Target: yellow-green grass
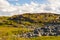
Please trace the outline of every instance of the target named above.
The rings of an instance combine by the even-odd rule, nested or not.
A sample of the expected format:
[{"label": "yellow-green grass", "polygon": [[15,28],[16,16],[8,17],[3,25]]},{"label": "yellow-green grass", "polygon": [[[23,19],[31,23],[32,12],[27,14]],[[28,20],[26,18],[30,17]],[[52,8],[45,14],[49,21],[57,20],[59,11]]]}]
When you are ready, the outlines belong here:
[{"label": "yellow-green grass", "polygon": [[32,30],[25,28],[20,28],[8,27],[0,27],[0,38],[2,36],[6,36],[14,34],[17,34],[29,32]]},{"label": "yellow-green grass", "polygon": [[[14,33],[15,30],[16,34],[18,31],[18,29],[21,33],[21,31],[25,32],[29,32],[30,30],[26,28],[20,28],[8,27],[0,27],[0,40],[60,40],[60,36],[46,36],[36,37],[28,38],[24,38],[13,36],[12,36]],[[12,32],[13,32],[13,33],[12,34]],[[17,32],[16,32],[16,31],[17,31]]]},{"label": "yellow-green grass", "polygon": [[5,32],[10,31],[16,30],[14,31],[18,30],[27,31],[30,29],[25,28],[21,28],[9,27],[0,27],[0,31],[4,32],[5,30]]},{"label": "yellow-green grass", "polygon": [[30,38],[19,38],[19,40],[60,40],[60,36],[40,36],[42,37],[38,37]]},{"label": "yellow-green grass", "polygon": [[13,37],[7,37],[6,40],[60,40],[60,36],[40,36],[42,37],[38,37],[30,38],[25,38]]}]

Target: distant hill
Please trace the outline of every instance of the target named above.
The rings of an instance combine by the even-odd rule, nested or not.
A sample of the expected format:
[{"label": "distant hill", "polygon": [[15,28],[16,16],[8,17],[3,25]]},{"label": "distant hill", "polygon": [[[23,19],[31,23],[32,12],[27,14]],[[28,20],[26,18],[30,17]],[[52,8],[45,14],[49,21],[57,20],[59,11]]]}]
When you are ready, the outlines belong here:
[{"label": "distant hill", "polygon": [[[5,39],[5,35],[7,39],[10,38],[11,39],[12,38],[13,39],[15,40],[14,38],[21,38],[22,36],[23,38],[28,38],[29,39],[30,37],[34,37],[34,40],[35,38],[38,38],[38,40],[39,40],[40,36],[47,36],[48,37],[48,36],[55,36],[56,37],[56,36],[60,36],[60,14],[54,14],[54,13],[24,13],[24,14],[20,14],[20,15],[13,15],[14,16],[8,17],[8,16],[0,16],[0,37],[2,37],[2,39]],[[7,37],[8,37],[8,38]],[[10,37],[11,37],[11,38]],[[12,37],[13,37],[13,38]],[[38,37],[39,37],[39,38]],[[51,37],[50,38],[51,38]]]},{"label": "distant hill", "polygon": [[14,15],[10,17],[3,17],[5,16],[1,17],[0,18],[0,26],[6,26],[11,27],[9,26],[15,27],[28,26],[34,26],[38,25],[39,26],[43,26],[45,24],[51,23],[58,24],[56,23],[60,24],[60,14],[48,13],[26,13],[24,14],[18,15]]},{"label": "distant hill", "polygon": [[10,18],[10,19],[18,21],[17,20],[23,21],[27,21],[32,23],[36,23],[45,22],[58,22],[60,18],[60,15],[59,14],[49,13],[24,13],[26,14],[19,15],[15,15]]}]

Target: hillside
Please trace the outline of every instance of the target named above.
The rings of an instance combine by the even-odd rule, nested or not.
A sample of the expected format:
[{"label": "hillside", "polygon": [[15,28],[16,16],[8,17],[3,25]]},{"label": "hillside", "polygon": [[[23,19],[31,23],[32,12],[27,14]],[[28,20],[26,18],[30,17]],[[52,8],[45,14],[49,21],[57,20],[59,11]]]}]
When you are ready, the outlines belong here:
[{"label": "hillside", "polygon": [[15,15],[11,17],[0,17],[0,26],[4,25],[9,26],[17,27],[24,26],[32,26],[36,25],[39,26],[43,26],[45,24],[50,24],[48,23],[53,24],[59,24],[60,22],[60,14],[48,13],[24,13],[26,14],[16,15]]},{"label": "hillside", "polygon": [[[9,37],[9,38],[14,36],[15,37],[20,37],[18,38],[24,37],[24,38],[37,37],[39,38],[41,36],[60,36],[60,14],[48,13],[24,13],[26,14],[14,15],[10,17],[5,16],[1,16],[0,19],[0,38],[3,37],[2,39],[5,37],[3,36],[8,37]],[[14,39],[15,39],[15,38],[14,37]]]}]

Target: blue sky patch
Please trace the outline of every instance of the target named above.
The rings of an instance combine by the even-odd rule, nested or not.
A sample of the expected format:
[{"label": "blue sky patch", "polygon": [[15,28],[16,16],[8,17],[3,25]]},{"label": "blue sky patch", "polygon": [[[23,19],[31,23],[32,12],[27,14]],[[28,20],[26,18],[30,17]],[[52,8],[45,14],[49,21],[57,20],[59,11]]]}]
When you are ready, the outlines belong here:
[{"label": "blue sky patch", "polygon": [[13,0],[7,0],[10,4],[15,5],[16,5],[17,2],[19,4],[22,5],[26,3],[29,4],[32,2],[38,3],[41,4],[47,4],[49,2],[46,0],[17,0],[19,1]]}]

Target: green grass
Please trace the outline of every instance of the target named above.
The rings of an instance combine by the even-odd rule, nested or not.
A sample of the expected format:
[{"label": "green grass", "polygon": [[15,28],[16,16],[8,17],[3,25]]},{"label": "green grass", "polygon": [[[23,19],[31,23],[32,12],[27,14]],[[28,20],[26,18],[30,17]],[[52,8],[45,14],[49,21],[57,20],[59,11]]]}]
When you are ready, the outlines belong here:
[{"label": "green grass", "polygon": [[18,34],[23,32],[27,32],[32,31],[26,28],[20,28],[8,27],[0,27],[0,40],[60,40],[60,36],[46,36],[36,37],[28,38],[24,38],[13,36],[11,35],[15,34]]},{"label": "green grass", "polygon": [[49,37],[45,36],[47,37],[41,36],[43,37],[39,37],[29,38],[25,38],[13,37],[7,37],[6,40],[60,40],[60,37],[58,35],[57,37],[53,36],[47,36]]}]

